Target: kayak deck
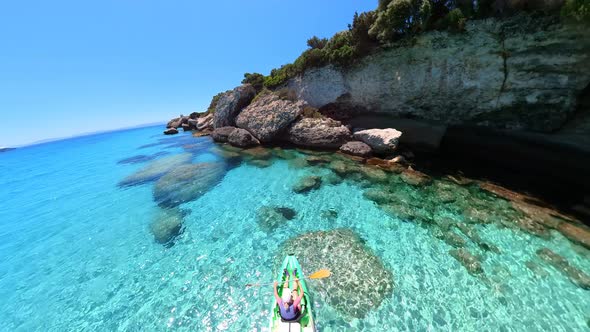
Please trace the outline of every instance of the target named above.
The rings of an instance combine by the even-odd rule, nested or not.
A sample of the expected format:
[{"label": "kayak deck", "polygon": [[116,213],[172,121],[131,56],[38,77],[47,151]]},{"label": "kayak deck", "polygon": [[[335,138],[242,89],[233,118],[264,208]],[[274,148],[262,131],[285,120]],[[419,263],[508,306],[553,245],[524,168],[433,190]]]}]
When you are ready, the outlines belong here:
[{"label": "kayak deck", "polygon": [[271,313],[270,330],[273,332],[285,331],[294,332],[315,332],[315,326],[312,313],[311,298],[304,277],[303,271],[295,256],[290,255],[285,258],[281,267],[275,280],[279,283],[277,289],[279,296],[282,296],[283,286],[285,279],[283,271],[286,268],[290,276],[289,281],[289,288],[294,290],[295,284],[294,279],[292,276],[293,270],[297,269],[297,276],[305,295],[301,301],[302,312],[299,320],[292,322],[283,322],[280,315],[277,304],[274,298],[271,308]]}]

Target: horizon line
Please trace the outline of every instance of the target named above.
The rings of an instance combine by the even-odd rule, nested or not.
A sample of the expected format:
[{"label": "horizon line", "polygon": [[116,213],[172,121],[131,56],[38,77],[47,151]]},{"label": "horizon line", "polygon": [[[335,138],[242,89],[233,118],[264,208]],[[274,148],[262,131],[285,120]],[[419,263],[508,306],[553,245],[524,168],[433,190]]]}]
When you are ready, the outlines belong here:
[{"label": "horizon line", "polygon": [[29,147],[37,145],[70,139],[75,138],[100,134],[119,131],[124,130],[140,128],[158,125],[167,123],[164,119],[163,121],[154,122],[135,125],[124,127],[86,132],[81,133],[68,136],[57,137],[44,139],[32,142],[19,145],[9,146],[0,146],[0,150],[7,149],[13,149]]}]

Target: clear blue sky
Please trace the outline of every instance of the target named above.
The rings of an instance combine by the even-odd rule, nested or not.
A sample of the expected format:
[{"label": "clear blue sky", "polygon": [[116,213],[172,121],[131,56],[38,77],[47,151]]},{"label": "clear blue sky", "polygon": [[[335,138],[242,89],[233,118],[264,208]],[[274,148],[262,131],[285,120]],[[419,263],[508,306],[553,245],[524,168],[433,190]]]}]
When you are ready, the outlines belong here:
[{"label": "clear blue sky", "polygon": [[148,1],[144,0],[56,1],[14,0],[0,3],[0,147],[20,145],[44,139],[163,121],[181,113],[204,110],[215,93],[232,88],[239,84],[244,72],[260,72],[266,74],[273,68],[292,61],[306,48],[306,41],[310,36],[329,37],[338,31],[346,29],[356,11],[373,10],[377,5],[377,0],[282,0]]}]

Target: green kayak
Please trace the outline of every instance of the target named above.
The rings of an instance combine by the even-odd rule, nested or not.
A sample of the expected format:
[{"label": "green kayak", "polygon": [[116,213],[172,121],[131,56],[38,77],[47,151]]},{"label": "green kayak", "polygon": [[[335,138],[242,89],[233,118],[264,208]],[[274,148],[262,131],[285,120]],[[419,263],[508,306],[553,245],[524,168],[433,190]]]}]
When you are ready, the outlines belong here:
[{"label": "green kayak", "polygon": [[[279,296],[282,296],[283,286],[285,279],[283,271],[285,268],[291,276],[292,276],[293,270],[297,269],[297,275],[304,292],[304,296],[301,302],[301,313],[296,321],[286,322],[282,321],[277,304],[273,297],[273,303],[271,309],[270,330],[273,332],[284,331],[315,332],[315,327],[312,312],[312,301],[304,278],[303,271],[296,257],[291,254],[284,259],[282,266],[279,270],[276,280],[279,284],[277,288]],[[289,288],[294,289],[295,283],[292,277],[289,279]]]}]

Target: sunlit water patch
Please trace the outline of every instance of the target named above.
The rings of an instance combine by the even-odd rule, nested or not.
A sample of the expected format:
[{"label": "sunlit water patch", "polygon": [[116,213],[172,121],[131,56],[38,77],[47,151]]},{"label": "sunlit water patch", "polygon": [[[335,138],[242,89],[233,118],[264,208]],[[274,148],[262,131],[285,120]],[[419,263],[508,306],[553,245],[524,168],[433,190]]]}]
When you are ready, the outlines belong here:
[{"label": "sunlit water patch", "polygon": [[[238,150],[217,147],[207,138],[194,138],[187,133],[167,138],[157,134],[161,128],[152,127],[79,138],[15,150],[0,155],[0,221],[0,246],[2,257],[0,264],[0,329],[8,331],[153,330],[245,331],[267,329],[272,288],[245,288],[247,282],[271,282],[287,240],[318,231],[351,230],[359,239],[360,256],[374,263],[348,262],[337,236],[327,238],[333,269],[344,272],[330,278],[348,277],[370,283],[371,273],[356,267],[375,266],[386,268],[392,289],[373,294],[378,302],[358,312],[347,311],[338,301],[340,293],[328,294],[328,281],[310,281],[318,331],[363,330],[367,331],[402,330],[578,331],[588,328],[590,293],[539,257],[537,251],[545,247],[566,258],[570,265],[590,274],[588,250],[574,245],[554,230],[541,234],[512,227],[506,202],[485,196],[473,188],[451,187],[437,179],[426,186],[409,185],[394,173],[351,171],[327,157],[282,150],[254,150],[244,154]],[[184,159],[173,167],[207,163],[223,163],[224,173],[208,172],[202,176],[210,180],[206,186],[181,187],[185,180],[173,178],[181,193],[161,196],[155,185],[171,170],[155,171],[152,163],[176,156]],[[181,228],[158,241],[152,225],[165,212],[180,220]],[[448,252],[462,247],[479,261],[482,272],[471,272]],[[444,226],[444,219],[470,226],[472,239],[453,226]],[[140,173],[149,175],[126,186],[120,182]],[[497,215],[498,221],[482,223],[491,214]],[[445,233],[449,229],[463,240]],[[319,183],[305,178],[319,176]],[[200,172],[200,167],[188,167],[191,171]]]}]

